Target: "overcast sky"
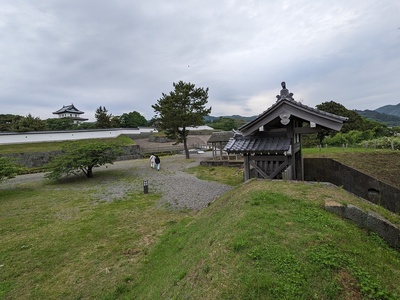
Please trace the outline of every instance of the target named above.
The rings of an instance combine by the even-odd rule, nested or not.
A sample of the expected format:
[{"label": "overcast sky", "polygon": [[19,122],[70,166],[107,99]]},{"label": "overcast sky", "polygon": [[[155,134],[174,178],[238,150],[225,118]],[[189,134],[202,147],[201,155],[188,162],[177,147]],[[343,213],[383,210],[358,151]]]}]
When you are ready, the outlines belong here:
[{"label": "overcast sky", "polygon": [[384,105],[400,103],[400,0],[236,0],[63,0],[40,1],[24,0],[2,0],[0,6],[0,114],[32,115],[44,119],[56,117],[51,113],[71,103],[86,113],[82,116],[94,121],[95,109],[104,105],[113,116],[137,110],[149,120],[155,115],[152,107],[163,94],[173,90],[173,82],[184,81],[209,89],[209,101],[213,116],[239,114],[245,116],[258,115],[275,103],[281,81],[286,81],[287,87],[294,95],[295,100],[312,107],[320,103],[333,100],[350,109],[375,109]]}]

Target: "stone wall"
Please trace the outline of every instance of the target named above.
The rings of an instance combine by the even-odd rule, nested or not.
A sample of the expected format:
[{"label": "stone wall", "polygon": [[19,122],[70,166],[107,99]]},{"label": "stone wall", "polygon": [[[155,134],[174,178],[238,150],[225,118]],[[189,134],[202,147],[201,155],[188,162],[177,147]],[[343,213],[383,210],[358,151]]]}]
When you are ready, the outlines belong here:
[{"label": "stone wall", "polygon": [[127,146],[123,147],[123,154],[117,158],[118,161],[122,160],[126,160],[137,159],[142,158],[142,155],[140,147],[137,145],[133,145],[131,146]]},{"label": "stone wall", "polygon": [[373,203],[377,204],[395,213],[400,213],[400,190],[388,184],[382,182],[374,178],[329,158],[304,158],[304,176],[306,181],[329,182],[342,187],[346,190]]},{"label": "stone wall", "polygon": [[149,136],[149,142],[156,143],[170,143],[175,141],[164,136],[159,136],[151,135],[153,136]]},{"label": "stone wall", "polygon": [[394,248],[398,251],[400,251],[400,229],[395,225],[391,223],[378,214],[373,212],[368,212],[364,211],[356,206],[352,205],[343,205],[334,201],[327,201],[325,204],[325,209],[353,222],[361,228],[365,228],[372,231],[377,233],[380,237],[384,239],[388,245]]},{"label": "stone wall", "polygon": [[[9,155],[3,155],[6,156],[11,157],[15,159],[15,162],[27,168],[38,168],[42,167],[50,161],[54,157],[62,153],[60,151],[49,151],[45,152],[21,153]],[[136,145],[128,146],[123,147],[123,154],[116,159],[118,160],[125,160],[136,159],[141,158],[141,152],[140,147]]]}]

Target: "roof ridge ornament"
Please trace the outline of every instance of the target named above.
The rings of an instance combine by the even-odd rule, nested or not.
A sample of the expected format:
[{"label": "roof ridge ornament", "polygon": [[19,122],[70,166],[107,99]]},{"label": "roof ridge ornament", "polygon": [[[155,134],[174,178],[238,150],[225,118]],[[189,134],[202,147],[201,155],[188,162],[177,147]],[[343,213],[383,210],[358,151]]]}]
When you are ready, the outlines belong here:
[{"label": "roof ridge ornament", "polygon": [[277,100],[277,102],[281,100],[289,100],[294,101],[293,96],[294,95],[293,93],[289,93],[289,91],[286,87],[286,84],[283,80],[283,82],[281,82],[282,89],[281,89],[280,93],[281,94],[276,96]]}]

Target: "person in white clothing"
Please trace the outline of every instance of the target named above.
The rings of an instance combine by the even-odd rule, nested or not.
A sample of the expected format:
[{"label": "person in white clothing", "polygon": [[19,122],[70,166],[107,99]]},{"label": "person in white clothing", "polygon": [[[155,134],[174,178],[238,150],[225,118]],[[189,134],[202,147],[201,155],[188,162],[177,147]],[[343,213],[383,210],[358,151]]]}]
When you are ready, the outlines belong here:
[{"label": "person in white clothing", "polygon": [[150,159],[150,164],[151,168],[154,168],[155,166],[155,160],[156,156],[153,154],[151,154]]}]

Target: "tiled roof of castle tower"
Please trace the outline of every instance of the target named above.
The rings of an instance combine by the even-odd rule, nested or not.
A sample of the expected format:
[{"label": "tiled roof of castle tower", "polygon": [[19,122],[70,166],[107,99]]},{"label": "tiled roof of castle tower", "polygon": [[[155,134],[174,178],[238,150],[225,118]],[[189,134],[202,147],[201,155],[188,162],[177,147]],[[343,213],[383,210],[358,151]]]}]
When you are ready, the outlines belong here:
[{"label": "tiled roof of castle tower", "polygon": [[68,105],[64,106],[60,109],[52,113],[54,114],[71,113],[77,114],[81,114],[85,113],[79,110],[72,104],[70,105]]}]

